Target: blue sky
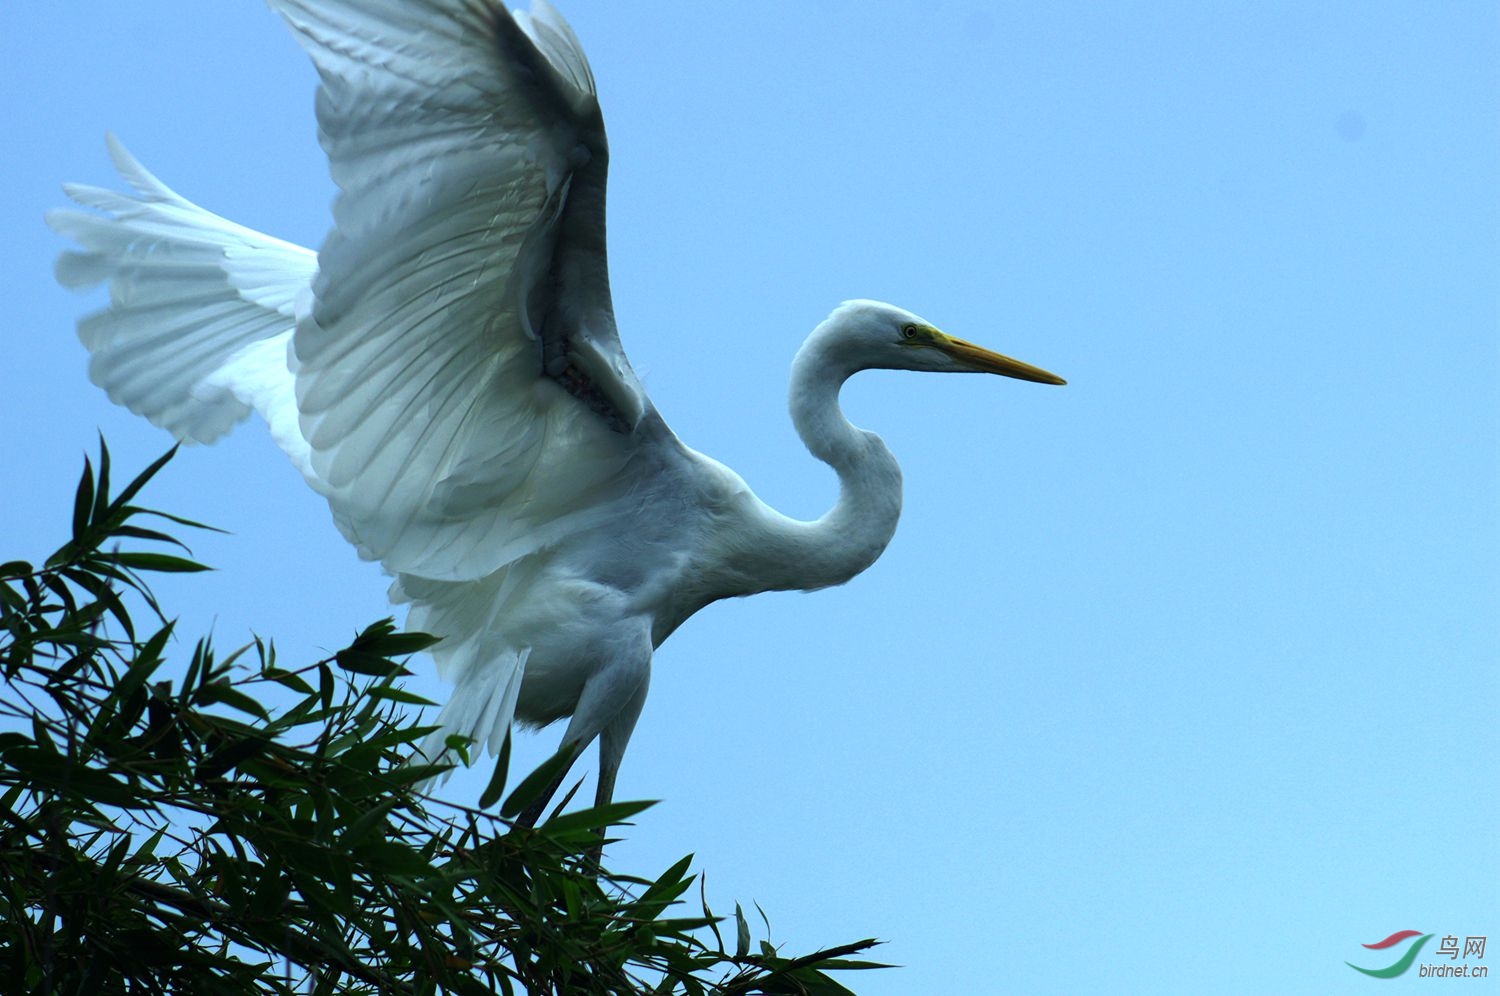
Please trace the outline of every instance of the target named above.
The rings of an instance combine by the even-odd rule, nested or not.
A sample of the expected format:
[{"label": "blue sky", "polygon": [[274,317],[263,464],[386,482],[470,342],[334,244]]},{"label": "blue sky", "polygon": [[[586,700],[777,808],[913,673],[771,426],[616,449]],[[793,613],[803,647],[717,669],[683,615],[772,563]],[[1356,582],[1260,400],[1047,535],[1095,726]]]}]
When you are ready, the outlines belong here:
[{"label": "blue sky", "polygon": [[[617,794],[662,800],[613,852],[615,864],[648,873],[696,851],[716,908],[759,901],[781,940],[799,948],[878,935],[903,971],[853,978],[859,992],[1357,992],[1381,985],[1344,967],[1394,960],[1359,947],[1397,931],[1500,935],[1500,668],[1500,463],[1496,452],[1500,258],[1500,21],[1495,3],[1020,4],[860,2],[625,5],[576,0],[565,5],[598,77],[612,144],[610,242],[616,309],[626,346],[660,409],[686,441],[738,469],[773,505],[813,517],[834,500],[833,475],[803,453],[784,411],[786,367],[801,338],[842,298],[877,297],[1070,379],[1062,390],[987,378],[870,372],[845,389],[850,418],[881,433],[904,464],[907,511],[886,557],[847,587],[812,595],[778,594],[710,607],[663,646]],[[102,429],[122,467],[140,467],[169,442],[88,384],[73,321],[96,304],[52,283],[58,240],[40,222],[65,180],[112,184],[102,134],[113,129],[164,181],[215,212],[307,246],[321,242],[332,194],[311,117],[314,75],[286,30],[255,0],[133,0],[120,4],[9,5],[0,16],[4,295],[2,556],[41,556],[60,540],[80,459]],[[147,498],[232,531],[194,544],[215,575],[161,588],[188,634],[212,629],[226,647],[263,632],[292,660],[334,647],[386,610],[379,569],[359,561],[257,423],[218,446],[185,451]],[[548,753],[556,731],[528,739],[522,764]],[[477,796],[483,774],[450,789]]]}]

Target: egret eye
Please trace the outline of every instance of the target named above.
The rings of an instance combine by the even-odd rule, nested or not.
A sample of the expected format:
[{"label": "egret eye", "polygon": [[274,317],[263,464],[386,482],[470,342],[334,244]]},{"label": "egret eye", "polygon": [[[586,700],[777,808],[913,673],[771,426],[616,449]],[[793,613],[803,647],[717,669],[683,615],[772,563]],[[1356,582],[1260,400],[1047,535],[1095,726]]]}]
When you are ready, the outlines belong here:
[{"label": "egret eye", "polygon": [[904,338],[908,340],[913,339],[916,337],[918,331],[916,326],[912,324],[907,324],[902,327],[901,331]]}]

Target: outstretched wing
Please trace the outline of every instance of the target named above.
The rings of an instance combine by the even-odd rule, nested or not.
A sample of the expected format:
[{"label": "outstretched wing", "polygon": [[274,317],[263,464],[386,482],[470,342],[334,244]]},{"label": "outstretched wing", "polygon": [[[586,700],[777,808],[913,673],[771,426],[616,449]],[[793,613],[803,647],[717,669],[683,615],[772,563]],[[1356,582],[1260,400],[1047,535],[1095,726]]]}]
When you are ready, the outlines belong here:
[{"label": "outstretched wing", "polygon": [[294,340],[297,401],[316,476],[347,536],[390,571],[444,580],[470,580],[598,522],[629,488],[627,469],[650,405],[617,340],[608,289],[604,235],[607,147],[591,74],[572,31],[543,0],[528,14],[511,14],[494,0],[273,0],[322,74],[317,109],[321,139],[339,188],[334,228],[320,252],[313,307],[299,318]]}]

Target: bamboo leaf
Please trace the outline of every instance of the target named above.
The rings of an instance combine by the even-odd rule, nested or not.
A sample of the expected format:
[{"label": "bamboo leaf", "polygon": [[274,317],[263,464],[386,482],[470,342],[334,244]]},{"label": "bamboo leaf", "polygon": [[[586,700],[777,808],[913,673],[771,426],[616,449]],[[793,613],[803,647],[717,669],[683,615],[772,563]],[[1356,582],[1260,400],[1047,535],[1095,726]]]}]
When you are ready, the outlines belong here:
[{"label": "bamboo leaf", "polygon": [[511,731],[507,730],[491,777],[486,788],[479,798],[479,809],[489,809],[502,797],[506,784],[512,744]]},{"label": "bamboo leaf", "polygon": [[744,959],[749,952],[751,936],[748,923],[740,904],[736,903],[735,911],[736,931],[736,944],[735,959]]},{"label": "bamboo leaf", "polygon": [[142,570],[160,573],[192,573],[213,570],[211,568],[192,560],[173,555],[149,552],[118,552],[111,555],[111,560],[116,564],[134,570]]},{"label": "bamboo leaf", "polygon": [[334,663],[344,670],[352,673],[377,677],[384,677],[410,674],[407,670],[400,665],[384,657],[351,648],[346,648],[337,652],[334,657]]},{"label": "bamboo leaf", "polygon": [[193,700],[196,705],[222,704],[269,722],[270,717],[265,708],[255,699],[221,680],[202,684],[194,694]]},{"label": "bamboo leaf", "polygon": [[423,706],[432,706],[437,704],[419,695],[386,685],[376,685],[367,690],[367,694],[373,698],[386,700],[404,704]]},{"label": "bamboo leaf", "polygon": [[110,454],[101,432],[99,437],[100,457],[100,462],[93,502],[89,515],[91,525],[100,522],[104,517],[108,506],[110,483]]},{"label": "bamboo leaf", "polygon": [[111,530],[111,534],[116,537],[139,539],[172,544],[186,551],[190,550],[185,543],[170,535],[163,532],[130,525],[121,525]]},{"label": "bamboo leaf", "polygon": [[149,465],[128,484],[108,507],[108,511],[122,521],[129,516],[128,504],[141,490],[178,452],[180,445],[175,445]]},{"label": "bamboo leaf", "polygon": [[633,801],[629,802],[617,802],[554,816],[545,823],[547,833],[559,835],[581,830],[595,831],[622,824],[655,805],[655,801]]},{"label": "bamboo leaf", "polygon": [[81,545],[88,530],[94,500],[95,486],[92,463],[86,456],[84,470],[78,483],[75,493],[72,521],[72,532],[74,544]]},{"label": "bamboo leaf", "polygon": [[564,747],[526,776],[501,806],[501,818],[509,819],[518,815],[526,808],[539,800],[545,791],[564,775],[577,756],[577,751],[568,747]]}]

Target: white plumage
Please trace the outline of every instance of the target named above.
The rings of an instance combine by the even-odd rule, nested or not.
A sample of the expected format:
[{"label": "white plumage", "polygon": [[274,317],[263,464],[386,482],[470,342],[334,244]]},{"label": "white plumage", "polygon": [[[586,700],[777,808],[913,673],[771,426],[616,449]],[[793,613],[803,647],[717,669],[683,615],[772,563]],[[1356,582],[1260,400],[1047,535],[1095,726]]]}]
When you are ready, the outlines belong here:
[{"label": "white plumage", "polygon": [[434,757],[450,731],[497,749],[514,719],[538,725],[571,715],[563,746],[575,755],[597,736],[601,741],[600,802],[609,798],[618,764],[646,694],[652,650],[693,612],[716,599],[767,590],[837,585],[871,564],[889,542],[900,508],[900,470],[878,437],[850,425],[838,411],[838,388],[850,374],[869,367],[990,372],[1056,384],[1056,376],[947,336],[906,311],[871,301],[846,302],[812,333],[793,366],[792,417],[810,450],[840,473],[841,499],[817,522],[795,522],[766,507],[731,470],[681,444],[656,412],[621,349],[611,307],[603,234],[608,149],[591,73],[572,30],[544,0],[513,14],[492,0],[272,0],[318,67],[318,129],[339,189],[332,230],[317,255],[219,218],[172,193],[111,140],[111,154],[135,195],[70,185],[69,196],[102,215],[60,210],[49,221],[82,247],[59,260],[58,279],[72,287],[108,282],[110,307],[79,322],[93,380],[118,402],[187,441],[211,442],[255,410],[308,482],[326,497],[340,531],[394,576],[392,599],[410,603],[409,627],[444,637],[433,651],[441,675],[457,686],[425,751]]}]

